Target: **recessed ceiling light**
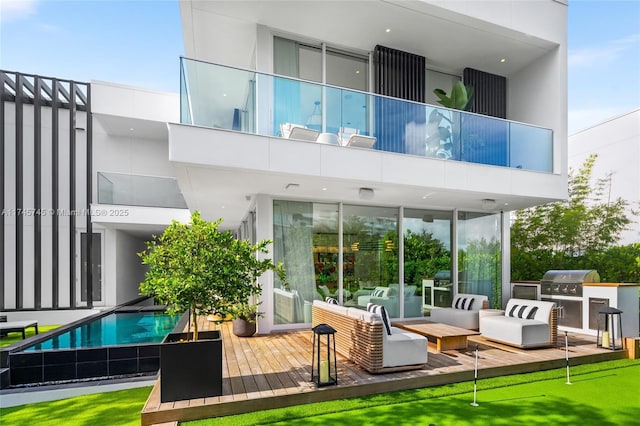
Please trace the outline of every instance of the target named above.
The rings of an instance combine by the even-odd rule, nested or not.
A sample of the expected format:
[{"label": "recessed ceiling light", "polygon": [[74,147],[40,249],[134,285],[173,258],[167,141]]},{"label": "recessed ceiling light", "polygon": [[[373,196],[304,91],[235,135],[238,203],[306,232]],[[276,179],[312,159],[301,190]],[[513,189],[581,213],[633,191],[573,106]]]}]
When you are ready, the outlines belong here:
[{"label": "recessed ceiling light", "polygon": [[225,93],[223,93],[223,97],[226,97],[228,95]]},{"label": "recessed ceiling light", "polygon": [[133,131],[134,131],[134,128],[132,127],[128,130]]},{"label": "recessed ceiling light", "polygon": [[385,31],[385,32],[390,33],[391,31],[390,27],[389,29],[388,27]]},{"label": "recessed ceiling light", "polygon": [[502,63],[505,63],[506,62],[506,58],[504,58],[500,59],[501,64]]},{"label": "recessed ceiling light", "polygon": [[355,73],[356,74],[360,74],[360,70],[356,70]]},{"label": "recessed ceiling light", "polygon": [[326,191],[327,189],[328,188],[324,187],[323,186],[322,191]]}]

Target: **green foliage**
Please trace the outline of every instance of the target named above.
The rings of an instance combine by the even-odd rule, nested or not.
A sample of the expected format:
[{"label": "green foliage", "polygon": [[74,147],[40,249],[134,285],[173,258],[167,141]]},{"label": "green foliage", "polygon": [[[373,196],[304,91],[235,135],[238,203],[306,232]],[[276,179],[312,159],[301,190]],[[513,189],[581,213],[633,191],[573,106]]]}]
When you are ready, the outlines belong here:
[{"label": "green foliage", "polygon": [[169,313],[175,313],[190,310],[195,328],[193,339],[197,339],[197,317],[201,315],[216,314],[223,318],[232,313],[233,306],[240,303],[246,303],[250,296],[261,294],[261,288],[257,282],[258,277],[274,266],[270,259],[259,260],[258,254],[267,254],[268,239],[251,245],[247,240],[236,240],[230,231],[218,231],[222,218],[212,223],[201,218],[199,212],[193,212],[190,223],[184,224],[174,221],[167,227],[162,235],[147,243],[147,249],[139,254],[143,262],[149,269],[140,287],[141,294],[153,296],[159,301],[170,306]]},{"label": "green foliage", "polygon": [[628,203],[620,197],[612,201],[608,195],[611,183],[611,175],[592,181],[592,172],[597,156],[592,154],[577,172],[570,169],[568,183],[568,200],[544,205],[516,212],[515,220],[511,227],[511,280],[539,280],[548,269],[598,269],[602,281],[623,282],[637,282],[639,274],[635,259],[638,255],[636,243],[626,247],[615,247],[623,230],[632,222],[630,217],[637,216],[637,212],[629,208]]},{"label": "green foliage", "polygon": [[440,104],[448,108],[466,111],[470,109],[472,97],[474,92],[473,87],[464,85],[462,81],[457,81],[452,87],[451,92],[451,96],[448,96],[444,90],[437,88],[433,92],[439,99]]},{"label": "green foliage", "polygon": [[404,239],[404,267],[405,283],[417,285],[421,288],[423,278],[432,277],[440,270],[451,270],[451,260],[449,252],[440,240],[433,238],[433,235],[423,230],[418,234],[407,229]]}]

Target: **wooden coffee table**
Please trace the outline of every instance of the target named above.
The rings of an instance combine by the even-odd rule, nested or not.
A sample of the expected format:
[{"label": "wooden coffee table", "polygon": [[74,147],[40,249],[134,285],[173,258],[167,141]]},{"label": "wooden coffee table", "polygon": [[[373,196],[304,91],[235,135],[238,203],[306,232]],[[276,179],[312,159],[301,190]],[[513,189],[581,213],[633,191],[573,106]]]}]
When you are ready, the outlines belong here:
[{"label": "wooden coffee table", "polygon": [[433,342],[435,340],[437,352],[448,350],[463,349],[467,349],[467,337],[480,334],[479,332],[465,329],[445,324],[428,322],[420,319],[420,322],[414,321],[401,321],[392,323],[394,326],[423,335]]}]

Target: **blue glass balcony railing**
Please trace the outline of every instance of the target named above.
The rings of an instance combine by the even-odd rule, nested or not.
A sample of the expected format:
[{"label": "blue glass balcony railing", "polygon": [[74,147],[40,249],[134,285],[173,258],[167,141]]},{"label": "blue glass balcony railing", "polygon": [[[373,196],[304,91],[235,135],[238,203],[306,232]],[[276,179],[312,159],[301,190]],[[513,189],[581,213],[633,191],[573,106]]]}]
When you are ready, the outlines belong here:
[{"label": "blue glass balcony railing", "polygon": [[372,149],[397,153],[546,172],[553,171],[553,130],[491,117],[306,81],[181,58],[181,123],[251,133],[266,136],[283,137],[282,126],[288,123],[302,126],[327,134],[356,133],[377,138]]}]

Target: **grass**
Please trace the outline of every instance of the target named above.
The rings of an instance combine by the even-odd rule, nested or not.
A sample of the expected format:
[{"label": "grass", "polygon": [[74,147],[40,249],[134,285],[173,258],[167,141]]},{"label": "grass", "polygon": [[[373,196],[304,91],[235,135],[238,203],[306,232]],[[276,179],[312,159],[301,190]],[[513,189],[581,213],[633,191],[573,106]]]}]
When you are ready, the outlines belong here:
[{"label": "grass", "polygon": [[[0,348],[3,348],[17,342],[22,340],[22,332],[13,332],[8,334],[4,337],[0,337]],[[44,326],[40,326],[38,327],[40,334],[54,329],[60,327],[59,325],[48,325]],[[31,327],[26,330],[26,339],[35,335],[35,331],[33,327]]]},{"label": "grass", "polygon": [[473,399],[473,382],[469,382],[334,401],[304,405],[184,423],[189,426],[278,424],[297,425],[319,424],[348,425],[352,424],[363,425],[391,424],[396,425],[539,425],[596,425],[612,425],[635,424],[640,416],[640,360],[623,360],[571,367],[572,385],[566,385],[566,369],[558,369],[534,373],[478,380],[477,407],[470,406]]},{"label": "grass", "polygon": [[52,401],[7,408],[0,408],[0,425],[28,425],[49,426],[58,425],[73,426],[90,425],[94,426],[111,425],[140,425],[140,414],[146,400],[153,387],[148,386],[138,388],[79,396],[56,401]]},{"label": "grass", "polygon": [[[571,385],[566,385],[566,370],[562,369],[479,380],[477,398],[479,407],[472,407],[473,395],[473,382],[469,382],[311,404],[184,423],[189,426],[214,425],[298,424],[373,425],[387,423],[395,425],[511,425],[577,425],[612,425],[635,424],[640,416],[640,360],[621,360],[571,367]],[[76,426],[93,425],[139,425],[141,410],[151,389],[147,387],[76,397],[57,401],[0,409],[0,424],[23,424],[58,425],[64,418],[64,424]]]}]

